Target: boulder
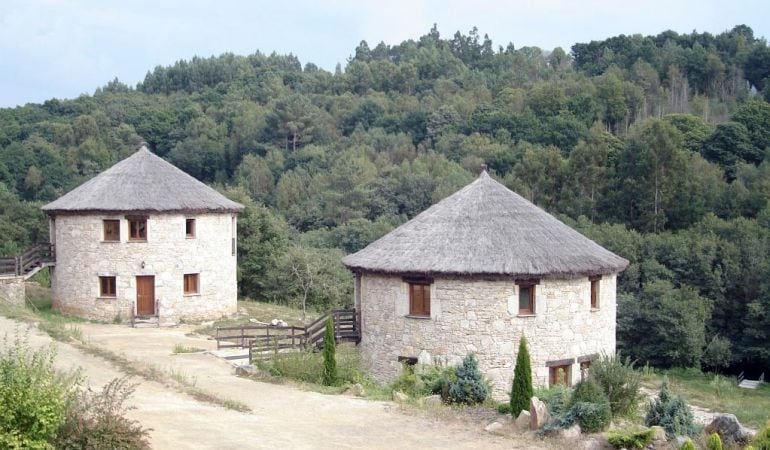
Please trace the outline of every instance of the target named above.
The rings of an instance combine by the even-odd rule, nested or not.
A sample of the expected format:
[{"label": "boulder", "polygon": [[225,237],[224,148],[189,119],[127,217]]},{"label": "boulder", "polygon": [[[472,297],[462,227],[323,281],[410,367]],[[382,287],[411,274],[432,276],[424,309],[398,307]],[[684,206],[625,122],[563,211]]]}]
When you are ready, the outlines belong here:
[{"label": "boulder", "polygon": [[570,440],[576,440],[580,437],[582,430],[578,424],[575,424],[570,427],[562,430],[561,435],[562,438]]},{"label": "boulder", "polygon": [[440,395],[435,394],[425,397],[423,400],[423,404],[426,406],[430,407],[434,407],[438,406],[442,404],[442,399]]},{"label": "boulder", "polygon": [[586,439],[581,441],[577,447],[578,449],[583,450],[603,450],[608,447],[609,444],[605,445],[606,441],[602,442],[599,438],[595,437],[590,437]]},{"label": "boulder", "polygon": [[660,426],[653,426],[649,428],[653,431],[653,441],[666,442],[667,438],[666,433],[664,428]]},{"label": "boulder", "polygon": [[530,411],[522,410],[519,415],[514,422],[515,428],[522,431],[526,431],[530,428],[531,418]]},{"label": "boulder", "polygon": [[715,417],[710,424],[705,427],[705,431],[709,434],[714,432],[718,433],[725,444],[739,443],[743,444],[748,443],[752,436],[750,432],[744,428],[733,414],[720,414]]},{"label": "boulder", "polygon": [[496,421],[489,424],[485,427],[485,431],[489,432],[490,433],[497,434],[501,433],[504,427],[505,426],[501,423],[497,421]]},{"label": "boulder", "polygon": [[365,396],[365,388],[359,383],[357,383],[345,389],[344,394],[347,395],[361,397]]},{"label": "boulder", "polygon": [[552,420],[546,404],[537,398],[533,396],[531,399],[530,408],[530,428],[535,430],[548,423]]},{"label": "boulder", "polygon": [[393,401],[400,404],[404,403],[407,401],[409,397],[405,394],[401,392],[397,391],[393,391]]}]

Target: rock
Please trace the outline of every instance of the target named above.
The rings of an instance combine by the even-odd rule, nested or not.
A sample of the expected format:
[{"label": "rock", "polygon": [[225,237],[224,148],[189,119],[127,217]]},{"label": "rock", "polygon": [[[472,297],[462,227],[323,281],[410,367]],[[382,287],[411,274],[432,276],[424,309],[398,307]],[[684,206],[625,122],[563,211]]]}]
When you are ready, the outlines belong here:
[{"label": "rock", "polygon": [[720,414],[715,417],[710,424],[705,427],[705,432],[709,434],[714,432],[718,433],[725,444],[738,443],[746,444],[751,438],[751,433],[743,427],[737,419],[735,415],[731,414]]},{"label": "rock", "polygon": [[504,426],[503,424],[497,421],[491,423],[485,427],[485,431],[495,434],[501,433]]},{"label": "rock", "polygon": [[686,442],[691,440],[689,437],[685,436],[676,436],[674,439],[676,447],[677,448],[679,448],[686,443]]},{"label": "rock", "polygon": [[606,448],[606,447],[598,438],[594,437],[590,437],[582,441],[581,441],[578,447],[581,450],[602,450]]},{"label": "rock", "polygon": [[361,397],[365,396],[365,389],[360,383],[356,383],[345,390],[343,394],[346,395],[352,396]]},{"label": "rock", "polygon": [[397,391],[393,391],[393,401],[400,404],[404,403],[407,401],[409,397],[405,394],[401,392]]},{"label": "rock", "polygon": [[424,398],[422,403],[426,406],[430,407],[434,407],[438,406],[442,404],[442,399],[440,395],[434,394],[436,395],[431,395]]},{"label": "rock", "polygon": [[659,426],[653,426],[649,428],[653,431],[653,441],[666,442],[667,438],[666,433],[663,427]]},{"label": "rock", "polygon": [[546,404],[540,400],[536,397],[532,397],[530,405],[530,428],[535,430],[548,423],[552,420]]},{"label": "rock", "polygon": [[580,436],[582,431],[579,425],[576,424],[566,429],[563,429],[561,435],[564,439],[573,440],[577,440]]},{"label": "rock", "polygon": [[524,431],[528,430],[530,427],[531,419],[529,411],[522,410],[519,415],[514,422],[515,427],[519,430]]}]

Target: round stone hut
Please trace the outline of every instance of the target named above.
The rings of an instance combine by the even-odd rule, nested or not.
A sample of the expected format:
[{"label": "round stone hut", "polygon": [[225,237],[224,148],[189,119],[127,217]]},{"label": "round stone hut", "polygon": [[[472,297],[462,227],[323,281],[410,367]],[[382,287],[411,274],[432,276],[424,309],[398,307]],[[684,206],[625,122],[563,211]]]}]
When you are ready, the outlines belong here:
[{"label": "round stone hut", "polygon": [[480,369],[492,380],[495,395],[502,398],[509,391],[520,338],[526,336],[531,357],[534,385],[545,386],[557,383],[571,385],[587,374],[592,360],[602,353],[614,354],[616,322],[616,275],[628,265],[628,261],[603,248],[482,172],[474,182],[436,204],[362,250],[343,258],[344,264],[355,273],[355,303],[361,312],[362,330],[361,350],[370,373],[378,380],[385,381],[398,375],[403,363],[457,363],[471,351],[477,355]]},{"label": "round stone hut", "polygon": [[230,200],[149,151],[145,145],[135,153],[41,209],[50,216],[50,240],[55,249],[56,263],[52,273],[53,308],[82,317],[110,321],[138,316],[164,324],[174,323],[182,319],[211,319],[237,311],[236,249],[237,214],[244,206]]}]

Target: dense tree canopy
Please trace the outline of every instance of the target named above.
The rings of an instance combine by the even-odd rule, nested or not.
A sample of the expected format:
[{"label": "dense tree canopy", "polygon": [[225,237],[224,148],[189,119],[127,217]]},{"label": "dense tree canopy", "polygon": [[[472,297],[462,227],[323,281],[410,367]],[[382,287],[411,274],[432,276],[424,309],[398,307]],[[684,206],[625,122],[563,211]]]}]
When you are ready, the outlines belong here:
[{"label": "dense tree canopy", "polygon": [[[483,163],[499,180],[632,262],[619,279],[619,346],[633,357],[663,366],[698,366],[705,348],[707,365],[770,369],[770,281],[770,104],[770,49],[749,27],[741,25],[718,35],[706,33],[618,36],[549,51],[533,47],[498,46],[476,29],[444,39],[435,26],[426,35],[394,45],[359,43],[347,64],[331,73],[289,55],[223,55],[180,62],[151,70],[136,88],[114,80],[90,95],[0,110],[0,253],[11,254],[46,236],[46,220],[38,208],[134,151],[140,142],[202,181],[211,183],[246,206],[239,227],[240,294],[254,299],[308,303],[321,309],[349,302],[353,282],[338,260],[343,253],[356,251],[474,179]],[[301,281],[313,277],[311,289]]]}]

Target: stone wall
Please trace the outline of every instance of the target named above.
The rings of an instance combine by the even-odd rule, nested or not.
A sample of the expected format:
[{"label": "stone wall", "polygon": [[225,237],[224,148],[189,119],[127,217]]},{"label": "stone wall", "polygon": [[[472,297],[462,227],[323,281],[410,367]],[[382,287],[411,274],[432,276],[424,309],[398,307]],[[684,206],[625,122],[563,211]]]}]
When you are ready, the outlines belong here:
[{"label": "stone wall", "polygon": [[379,381],[386,381],[400,374],[399,356],[417,357],[420,363],[442,362],[456,364],[470,351],[478,356],[481,370],[492,380],[495,398],[505,399],[510,387],[520,337],[523,333],[528,341],[532,364],[533,382],[539,386],[548,386],[550,370],[545,363],[559,360],[574,359],[571,369],[572,383],[581,379],[578,358],[603,352],[614,353],[616,322],[616,275],[603,276],[599,288],[599,308],[592,311],[590,303],[590,282],[587,277],[568,280],[542,279],[535,289],[536,314],[532,316],[518,316],[518,288],[513,281],[493,281],[469,278],[436,278],[431,286],[431,318],[408,318],[408,285],[399,277],[364,273],[360,275],[360,305],[362,313],[362,337],[361,348],[367,370]]},{"label": "stone wall", "polygon": [[[190,215],[176,214],[150,214],[147,223],[147,241],[128,241],[128,223],[124,215],[58,215],[53,222],[57,263],[53,271],[52,288],[54,307],[66,313],[99,320],[112,321],[117,315],[126,320],[135,311],[136,293],[136,275],[155,275],[155,295],[161,323],[173,323],[183,319],[214,319],[237,311],[236,256],[232,254],[231,239],[235,234],[235,215],[227,213]],[[103,223],[104,219],[117,219],[121,221],[119,242],[103,242]],[[99,275],[116,277],[116,298],[99,297]],[[187,273],[199,273],[199,295],[183,295],[183,275]],[[185,232],[185,218],[196,218],[195,238],[187,238]]]},{"label": "stone wall", "polygon": [[0,278],[0,300],[16,306],[23,306],[25,303],[25,281],[23,276],[20,277],[16,276],[5,276]]}]

